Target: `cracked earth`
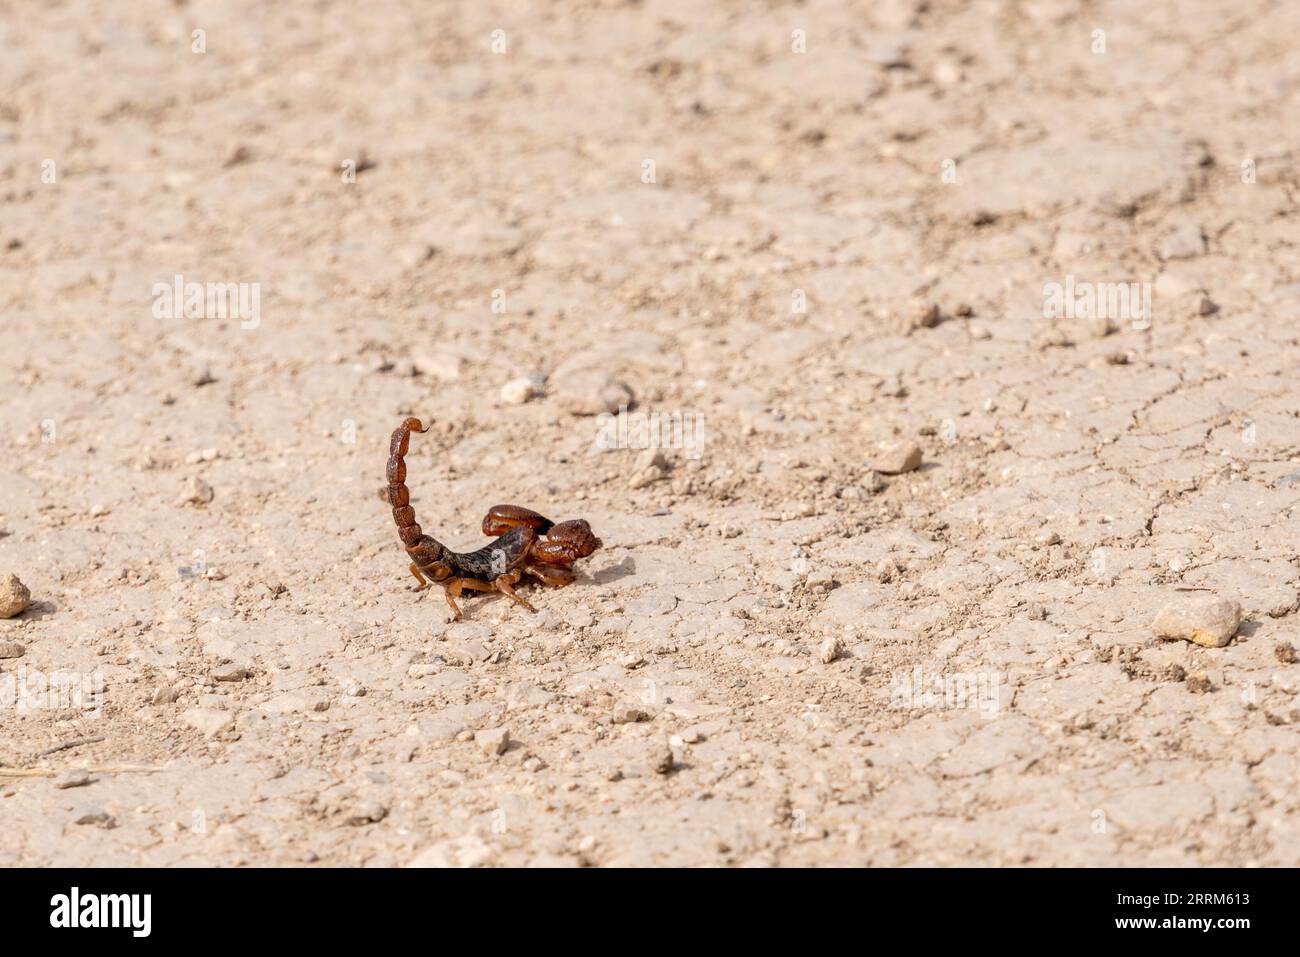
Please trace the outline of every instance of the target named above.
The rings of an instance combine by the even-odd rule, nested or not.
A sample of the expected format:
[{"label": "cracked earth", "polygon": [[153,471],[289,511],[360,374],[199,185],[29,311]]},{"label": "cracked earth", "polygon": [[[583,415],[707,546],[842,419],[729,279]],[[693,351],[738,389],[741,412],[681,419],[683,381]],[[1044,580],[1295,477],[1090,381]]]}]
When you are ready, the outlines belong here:
[{"label": "cracked earth", "polygon": [[[53,675],[88,675],[103,691],[75,702],[9,697],[0,716],[0,865],[1295,865],[1300,862],[1296,540],[1300,532],[1299,15],[1282,2],[928,2],[444,4],[0,3],[0,446],[0,570],[29,586],[31,608],[0,623],[0,692]],[[408,485],[422,527],[454,549],[478,548],[481,514],[498,501],[589,521],[605,542],[569,588],[525,590],[536,616],[498,597],[468,597],[454,625],[438,592],[416,593],[381,488],[390,431],[408,414],[434,426],[411,442]],[[706,423],[701,456],[600,447],[598,409],[623,394],[636,414],[694,414]],[[174,278],[260,285],[260,323],[156,316],[153,287]],[[1151,284],[1150,321],[1046,317],[1044,287],[1067,280]],[[1162,605],[1192,593],[1240,601],[1245,620],[1223,648],[1157,639],[1150,624]],[[920,448],[921,468],[887,475],[871,467],[894,446]]]}]

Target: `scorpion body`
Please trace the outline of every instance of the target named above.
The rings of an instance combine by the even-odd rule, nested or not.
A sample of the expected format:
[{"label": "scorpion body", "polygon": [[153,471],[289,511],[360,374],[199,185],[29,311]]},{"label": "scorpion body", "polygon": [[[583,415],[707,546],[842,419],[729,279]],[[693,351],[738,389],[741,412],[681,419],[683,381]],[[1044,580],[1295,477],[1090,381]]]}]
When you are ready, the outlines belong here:
[{"label": "scorpion body", "polygon": [[556,523],[529,509],[512,505],[494,505],[482,521],[484,535],[497,536],[493,542],[475,551],[459,554],[424,533],[416,521],[407,486],[404,456],[408,452],[410,432],[426,432],[419,419],[407,417],[392,434],[387,471],[387,493],[400,538],[411,560],[410,570],[423,590],[431,583],[443,584],[447,601],[457,622],[462,616],[456,600],[464,589],[500,592],[532,611],[537,610],[513,589],[525,575],[559,588],[572,582],[575,576],[569,569],[578,559],[589,556],[603,544],[584,519]]}]

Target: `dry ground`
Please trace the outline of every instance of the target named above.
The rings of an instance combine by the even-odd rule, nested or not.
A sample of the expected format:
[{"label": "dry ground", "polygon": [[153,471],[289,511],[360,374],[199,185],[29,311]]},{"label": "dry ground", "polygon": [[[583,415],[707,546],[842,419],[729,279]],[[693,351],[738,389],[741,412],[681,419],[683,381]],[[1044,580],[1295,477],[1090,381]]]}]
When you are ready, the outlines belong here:
[{"label": "dry ground", "polygon": [[[5,705],[0,726],[0,864],[270,864],[1290,864],[1300,863],[1295,642],[1300,489],[1300,231],[1300,11],[1286,2],[691,2],[0,2],[0,569],[31,586],[33,608],[1,624],[0,682],[82,673],[103,682],[102,700],[60,707]],[[531,592],[536,617],[497,598],[469,598],[466,622],[450,625],[439,594],[415,595],[380,487],[390,430],[408,413],[435,424],[412,444],[409,484],[424,528],[456,548],[480,545],[479,516],[500,500],[590,521],[606,542],[571,588]],[[598,419],[568,411],[597,397],[604,374],[636,396],[632,411],[703,415],[706,441],[698,461],[670,449],[668,475],[642,485],[636,450],[598,448]],[[1155,640],[1150,618],[1181,587],[1238,598],[1248,619],[1227,648]],[[1151,323],[1045,317],[1044,286],[1068,279],[1152,284]],[[261,323],[156,316],[153,287],[178,275],[199,282],[258,283]],[[918,443],[925,467],[878,481],[869,463],[887,442]],[[543,396],[504,403],[500,387],[529,373],[546,377]],[[505,727],[514,743],[497,757],[474,734]],[[977,696],[902,696],[911,681]],[[197,478],[215,490],[208,504],[184,503]],[[817,651],[828,636],[845,646],[830,664]]]}]

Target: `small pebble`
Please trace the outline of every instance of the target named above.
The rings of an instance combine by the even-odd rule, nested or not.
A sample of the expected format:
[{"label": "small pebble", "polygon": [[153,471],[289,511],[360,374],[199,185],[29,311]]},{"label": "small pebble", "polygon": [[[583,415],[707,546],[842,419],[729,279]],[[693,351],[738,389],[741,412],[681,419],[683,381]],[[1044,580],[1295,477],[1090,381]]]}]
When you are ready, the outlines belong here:
[{"label": "small pebble", "polygon": [[1062,541],[1059,534],[1053,530],[1047,529],[1043,529],[1036,534],[1034,540],[1038,545],[1047,546],[1058,544]]},{"label": "small pebble", "polygon": [[83,769],[69,770],[54,781],[54,786],[59,789],[68,789],[86,786],[90,784],[92,780],[89,772]]},{"label": "small pebble", "polygon": [[805,585],[808,589],[816,591],[829,591],[835,588],[837,583],[835,579],[831,573],[826,571],[815,571],[809,573],[805,581]]},{"label": "small pebble", "polygon": [[628,482],[628,489],[633,490],[641,489],[667,477],[667,472],[656,465],[637,471]]},{"label": "small pebble", "polygon": [[1241,605],[1234,600],[1204,595],[1187,595],[1165,605],[1152,622],[1152,630],[1157,637],[1173,640],[1186,640],[1205,647],[1222,647],[1228,644],[1239,628],[1243,612]]},{"label": "small pebble", "polygon": [[78,825],[92,825],[106,829],[110,829],[116,826],[116,818],[100,807],[84,807],[75,812],[74,823]]},{"label": "small pebble", "polygon": [[660,741],[651,745],[649,756],[649,763],[651,770],[658,774],[667,774],[673,769],[675,761],[671,746],[665,741]]},{"label": "small pebble", "polygon": [[841,640],[836,636],[830,636],[821,642],[818,648],[818,656],[820,661],[825,664],[830,664],[839,658],[843,652],[843,648]]},{"label": "small pebble", "polygon": [[347,824],[354,826],[359,826],[370,823],[376,823],[384,819],[388,813],[388,808],[382,803],[374,799],[363,801],[357,805],[347,817]]},{"label": "small pebble", "polygon": [[1162,243],[1160,250],[1160,258],[1164,260],[1193,258],[1204,254],[1206,250],[1205,240],[1199,226],[1195,225],[1188,225],[1177,230],[1166,237]]},{"label": "small pebble", "polygon": [[219,457],[220,454],[217,448],[208,448],[187,455],[185,460],[187,464],[197,464],[201,462],[213,461]]},{"label": "small pebble", "polygon": [[921,466],[923,459],[923,454],[920,448],[915,446],[895,446],[880,453],[873,461],[871,467],[875,472],[885,474],[900,474],[916,470]]},{"label": "small pebble", "polygon": [[609,375],[596,372],[582,372],[568,376],[557,386],[557,402],[569,414],[594,416],[604,413],[616,413],[623,407],[632,405],[633,397],[632,392],[626,384],[614,379]]},{"label": "small pebble", "polygon": [[206,505],[214,499],[214,491],[210,485],[198,477],[190,477],[185,483],[178,500],[178,504]]},{"label": "small pebble", "polygon": [[1208,676],[1202,673],[1186,677],[1185,686],[1190,693],[1199,694],[1209,693],[1212,689],[1212,684]]},{"label": "small pebble", "polygon": [[960,65],[950,58],[940,58],[935,64],[932,71],[932,78],[937,85],[948,87],[955,85],[962,80],[962,71]]},{"label": "small pebble", "polygon": [[481,731],[475,733],[474,740],[477,746],[486,754],[490,756],[498,756],[504,753],[508,749],[510,742],[509,730],[505,726]]},{"label": "small pebble", "polygon": [[[417,268],[436,256],[438,252],[437,248],[425,241],[417,240],[400,245],[396,251],[396,258],[404,266],[409,269]],[[418,368],[413,362],[407,366],[410,374],[418,374]]]},{"label": "small pebble", "polygon": [[1286,664],[1295,664],[1300,659],[1294,646],[1287,642],[1281,642],[1274,647],[1274,657],[1280,662]]},{"label": "small pebble", "polygon": [[465,357],[456,353],[448,352],[437,352],[419,356],[415,359],[414,366],[422,374],[426,373],[438,379],[445,381],[455,381],[461,378],[466,362]]},{"label": "small pebble", "polygon": [[9,641],[0,641],[0,659],[18,658],[23,656],[26,651],[25,646],[19,642]]},{"label": "small pebble", "polygon": [[521,405],[544,394],[544,378],[534,374],[513,379],[507,382],[501,387],[500,394],[501,399],[504,403],[512,405]]},{"label": "small pebble", "polygon": [[666,472],[671,469],[671,465],[663,450],[655,448],[644,449],[637,459],[635,468],[639,470],[657,468]]},{"label": "small pebble", "polygon": [[186,724],[202,732],[205,737],[211,738],[233,727],[234,719],[229,713],[215,708],[205,707],[190,708],[182,714],[182,718]]},{"label": "small pebble", "polygon": [[0,618],[11,618],[21,613],[29,607],[31,598],[30,591],[14,574],[8,574],[0,582]]},{"label": "small pebble", "polygon": [[942,317],[940,307],[934,303],[917,303],[912,306],[910,314],[910,320],[913,327],[926,328],[933,328],[941,322]]},{"label": "small pebble", "polygon": [[615,706],[611,716],[611,721],[615,724],[623,724],[636,723],[649,720],[651,716],[642,708],[634,704],[624,702]]},{"label": "small pebble", "polygon": [[1170,300],[1179,299],[1194,293],[1204,292],[1204,283],[1200,275],[1182,270],[1171,269],[1167,270],[1157,277],[1153,290],[1156,297],[1162,300]]}]

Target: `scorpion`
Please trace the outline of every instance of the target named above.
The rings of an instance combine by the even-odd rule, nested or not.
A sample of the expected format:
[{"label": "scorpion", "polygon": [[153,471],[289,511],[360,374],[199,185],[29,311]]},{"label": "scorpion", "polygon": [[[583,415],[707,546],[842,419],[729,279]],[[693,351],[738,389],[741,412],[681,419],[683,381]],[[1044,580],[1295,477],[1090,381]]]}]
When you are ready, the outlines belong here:
[{"label": "scorpion", "polygon": [[409,569],[419,583],[416,590],[420,592],[434,583],[442,584],[456,622],[463,618],[456,600],[465,589],[483,592],[498,591],[534,613],[536,608],[513,590],[525,574],[549,586],[563,587],[576,579],[571,567],[578,559],[590,556],[603,544],[584,519],[555,523],[535,511],[515,505],[494,505],[481,522],[483,534],[498,537],[485,547],[466,553],[456,553],[422,531],[410,502],[405,461],[411,432],[427,432],[419,418],[406,418],[392,434],[387,471],[387,495],[400,538],[411,561]]}]

